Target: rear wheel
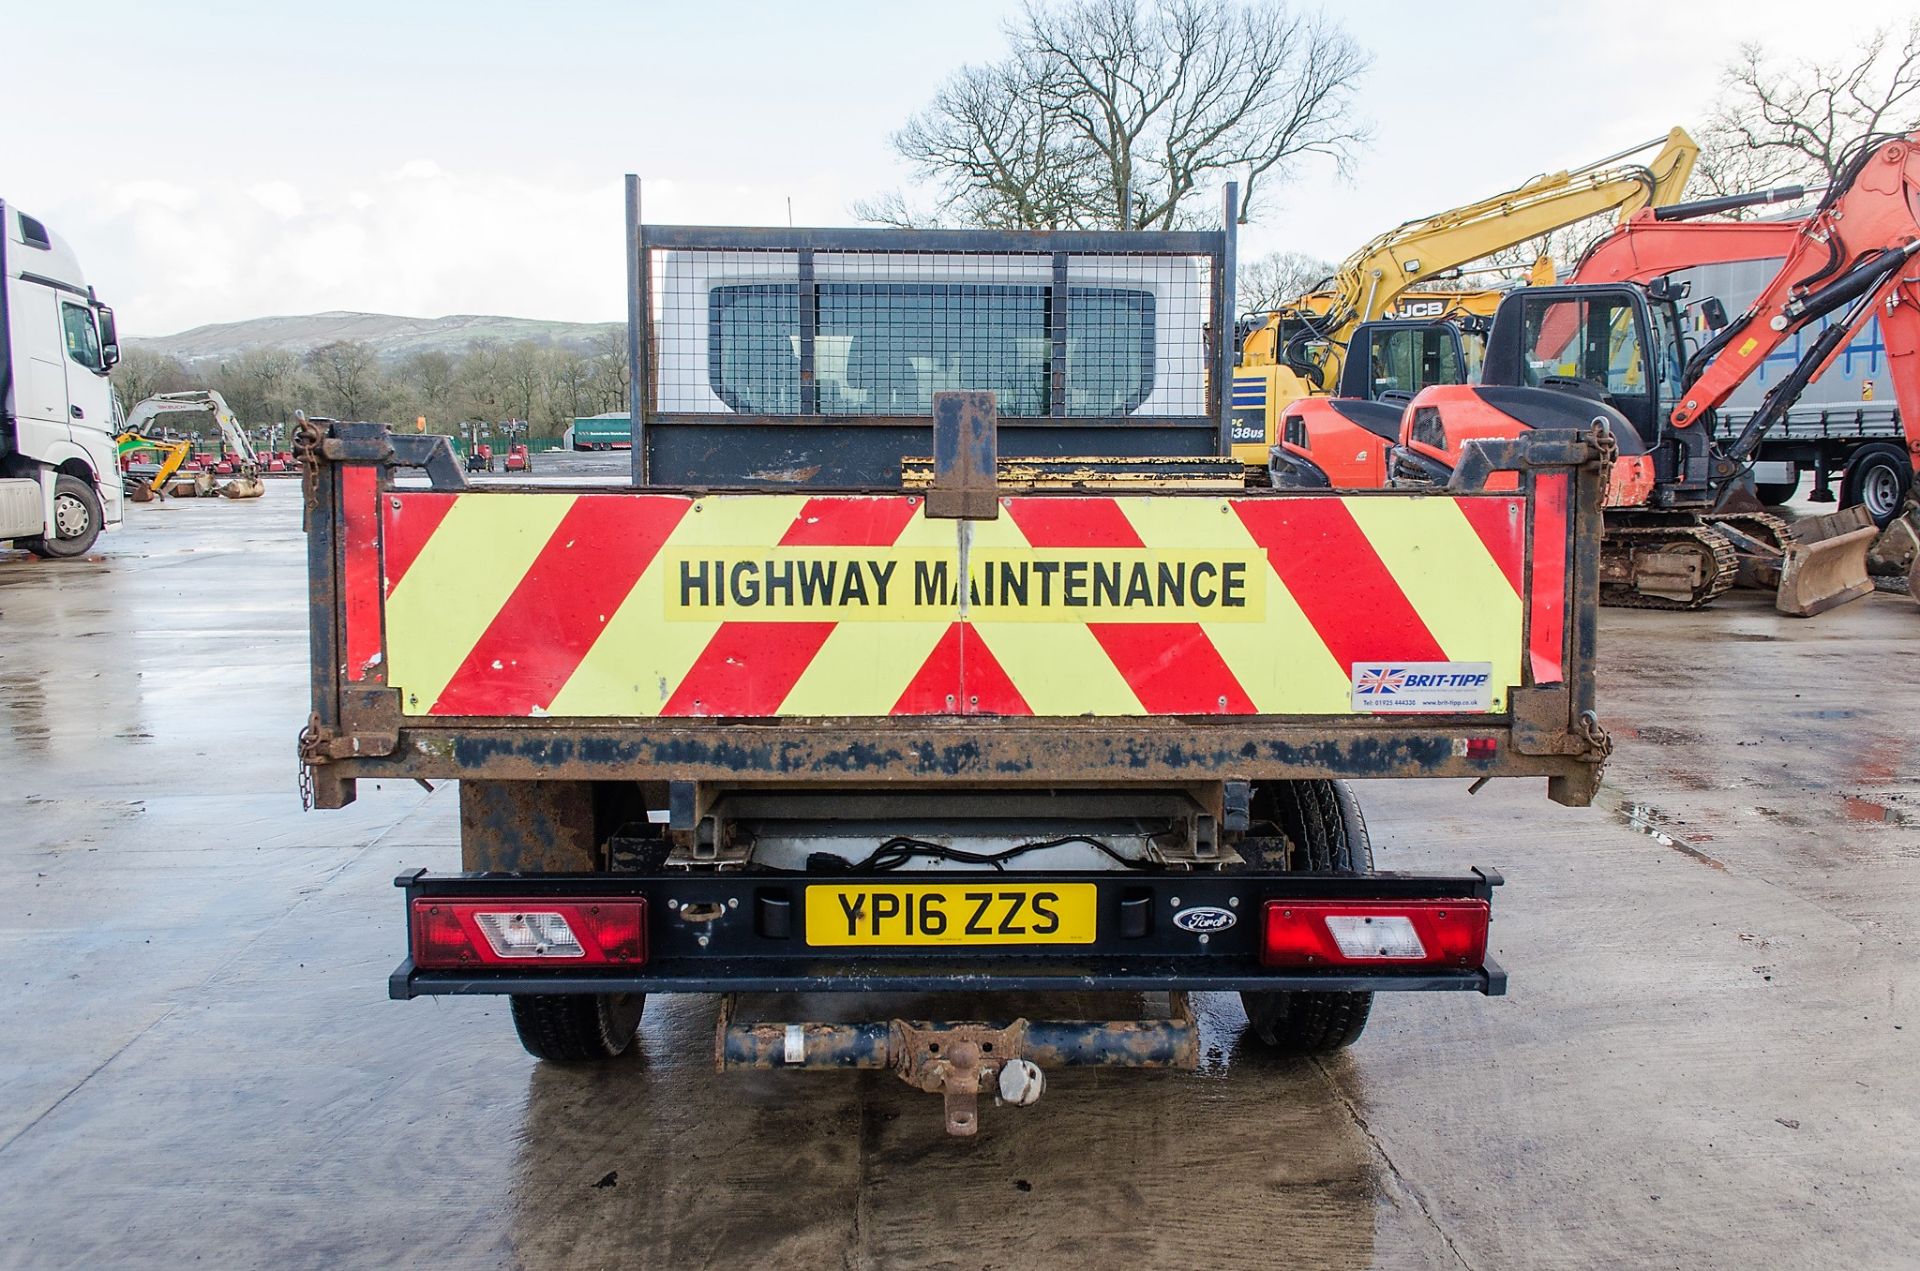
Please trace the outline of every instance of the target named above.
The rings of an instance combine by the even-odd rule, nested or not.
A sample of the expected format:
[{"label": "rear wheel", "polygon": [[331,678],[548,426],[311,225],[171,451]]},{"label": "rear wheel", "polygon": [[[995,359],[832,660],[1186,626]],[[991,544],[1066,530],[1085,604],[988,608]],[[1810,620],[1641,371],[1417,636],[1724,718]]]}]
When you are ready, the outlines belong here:
[{"label": "rear wheel", "polygon": [[1877,443],[1861,447],[1848,461],[1843,475],[1840,503],[1843,508],[1859,504],[1865,505],[1876,526],[1883,528],[1898,514],[1913,481],[1913,471],[1907,457],[1898,446]]},{"label": "rear wheel", "polygon": [[634,1039],[646,1000],[644,994],[524,994],[511,997],[513,1021],[521,1043],[530,1054],[542,1059],[561,1062],[589,1062],[614,1058],[626,1051]]},{"label": "rear wheel", "polygon": [[[1357,802],[1341,783],[1323,780],[1271,783],[1256,790],[1253,817],[1273,823],[1288,840],[1286,859],[1257,862],[1261,867],[1301,871],[1371,874],[1372,868],[1370,841]],[[1302,1055],[1331,1053],[1355,1043],[1364,1030],[1372,1004],[1372,992],[1305,991],[1250,991],[1241,993],[1252,1035],[1267,1047],[1281,1053]]]},{"label": "rear wheel", "polygon": [[52,532],[46,536],[22,540],[21,545],[38,556],[51,559],[70,559],[84,556],[92,548],[101,530],[104,512],[99,496],[89,481],[64,473],[56,478]]}]

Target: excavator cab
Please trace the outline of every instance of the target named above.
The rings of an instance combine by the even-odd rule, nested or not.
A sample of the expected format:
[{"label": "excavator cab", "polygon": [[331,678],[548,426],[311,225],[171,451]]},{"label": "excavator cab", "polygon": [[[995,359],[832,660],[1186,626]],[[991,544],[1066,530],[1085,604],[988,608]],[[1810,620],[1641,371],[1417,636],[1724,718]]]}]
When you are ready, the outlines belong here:
[{"label": "excavator cab", "polygon": [[1467,378],[1468,361],[1459,326],[1449,321],[1395,320],[1359,324],[1347,348],[1336,397],[1304,397],[1287,405],[1281,416],[1278,441],[1272,449],[1269,464],[1271,484],[1285,488],[1377,489],[1386,486],[1389,453],[1400,432],[1404,407],[1420,390],[1434,384],[1459,384]]},{"label": "excavator cab", "polygon": [[1544,287],[1514,294],[1502,305],[1490,334],[1484,381],[1490,384],[1547,388],[1608,404],[1626,418],[1647,450],[1659,446],[1664,418],[1680,391],[1683,356],[1678,312],[1669,298],[1657,298],[1641,287],[1603,286]]},{"label": "excavator cab", "polygon": [[[1622,455],[1608,499],[1613,507],[1638,507],[1658,495],[1670,504],[1679,496],[1707,497],[1704,428],[1677,437],[1664,421],[1680,393],[1686,352],[1679,311],[1671,294],[1633,285],[1534,286],[1509,295],[1501,304],[1488,335],[1481,384],[1422,390],[1406,413],[1398,446],[1390,459],[1390,477],[1403,483],[1445,483],[1467,441],[1511,437],[1532,429],[1580,430],[1606,422]],[[1697,477],[1697,489],[1688,489],[1687,476]]]}]

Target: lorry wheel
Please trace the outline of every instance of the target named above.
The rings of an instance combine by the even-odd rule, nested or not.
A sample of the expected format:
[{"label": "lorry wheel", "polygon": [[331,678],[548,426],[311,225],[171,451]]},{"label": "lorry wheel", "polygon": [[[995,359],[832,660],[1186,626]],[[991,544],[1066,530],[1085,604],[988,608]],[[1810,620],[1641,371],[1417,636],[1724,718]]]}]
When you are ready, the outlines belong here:
[{"label": "lorry wheel", "polygon": [[1797,492],[1802,478],[1797,469],[1794,478],[1791,482],[1770,483],[1762,482],[1755,482],[1755,495],[1764,506],[1775,507],[1785,505]]},{"label": "lorry wheel", "polygon": [[645,994],[518,994],[511,997],[513,1022],[524,1049],[538,1058],[561,1062],[584,1062],[611,1059],[627,1051],[636,1033],[645,1003]]},{"label": "lorry wheel", "polygon": [[93,546],[100,532],[104,514],[100,499],[90,483],[72,475],[60,474],[55,483],[53,534],[22,540],[21,545],[36,555],[51,559],[71,559],[85,556]]},{"label": "lorry wheel", "polygon": [[1848,461],[1843,476],[1839,503],[1842,508],[1864,503],[1876,526],[1884,529],[1898,513],[1912,484],[1913,472],[1907,457],[1898,446],[1880,443],[1860,447]]},{"label": "lorry wheel", "polygon": [[[1291,840],[1292,856],[1284,865],[1289,870],[1367,874],[1373,872],[1370,840],[1357,803],[1341,782],[1306,780],[1269,784],[1256,790],[1253,811],[1255,821],[1269,820]],[[1329,1054],[1358,1041],[1368,1020],[1374,994],[1367,992],[1315,991],[1252,991],[1240,993],[1252,1035],[1274,1052],[1297,1055]]]}]

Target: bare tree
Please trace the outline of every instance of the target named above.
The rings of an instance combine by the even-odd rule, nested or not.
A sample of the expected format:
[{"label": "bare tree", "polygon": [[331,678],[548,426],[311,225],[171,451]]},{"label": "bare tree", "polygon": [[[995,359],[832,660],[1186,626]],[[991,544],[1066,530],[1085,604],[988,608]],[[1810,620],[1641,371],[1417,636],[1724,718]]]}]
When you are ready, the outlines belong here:
[{"label": "bare tree", "polygon": [[126,349],[122,359],[111,373],[111,382],[129,411],[139,401],[162,392],[181,391],[201,386],[177,358],[134,347]]},{"label": "bare tree", "polygon": [[455,359],[443,350],[427,350],[410,355],[399,367],[399,376],[407,387],[420,413],[428,418],[429,427],[437,429],[452,422],[454,400],[456,393],[458,371]]},{"label": "bare tree", "polygon": [[496,340],[484,339],[473,341],[460,361],[458,375],[460,410],[462,417],[475,417],[492,421],[500,419],[508,395],[505,382],[503,350]]},{"label": "bare tree", "polygon": [[341,340],[319,346],[307,355],[307,365],[316,378],[322,401],[327,408],[339,417],[348,420],[365,420],[372,414],[381,397],[381,374],[376,350],[366,342]]},{"label": "bare tree", "polygon": [[[1020,54],[990,67],[963,67],[940,86],[931,105],[892,138],[896,150],[911,160],[921,175],[936,182],[943,191],[941,214],[970,225],[991,228],[1077,228],[1101,221],[1100,160],[1068,116],[1054,105],[1069,89],[1059,67],[1038,56]],[[914,210],[897,192],[855,205],[860,219],[912,229],[939,217]]]},{"label": "bare tree", "polygon": [[1761,44],[1745,44],[1724,73],[1722,95],[1705,134],[1699,184],[1716,193],[1745,192],[1792,179],[1824,184],[1835,180],[1861,141],[1885,132],[1906,132],[1920,126],[1920,18],[1910,19],[1896,45],[1894,34],[1883,28],[1871,33],[1851,61],[1822,63],[1800,60],[1782,66]]},{"label": "bare tree", "polygon": [[533,342],[524,340],[515,343],[503,351],[500,361],[500,374],[506,402],[513,418],[532,423],[535,406],[542,398],[545,388],[545,361],[542,348]]},{"label": "bare tree", "polygon": [[562,429],[575,418],[589,414],[594,395],[596,367],[588,356],[570,349],[555,349],[549,357],[545,371],[547,400],[557,429]]},{"label": "bare tree", "polygon": [[619,328],[608,331],[595,342],[593,355],[594,379],[593,403],[598,411],[624,411],[630,408],[630,367],[628,355],[627,333]]},{"label": "bare tree", "polygon": [[1331,277],[1337,267],[1334,263],[1297,251],[1277,251],[1241,264],[1236,282],[1237,301],[1240,309],[1247,312],[1270,311],[1286,306]]},{"label": "bare tree", "polygon": [[304,401],[300,360],[292,351],[276,348],[253,348],[245,351],[230,361],[222,362],[213,377],[213,386],[220,391],[242,421],[256,423],[290,420],[292,411]]},{"label": "bare tree", "polygon": [[[937,192],[940,216],[978,225],[1031,228],[1171,228],[1205,219],[1196,197],[1227,179],[1242,181],[1243,215],[1266,185],[1284,182],[1307,156],[1324,157],[1343,169],[1370,132],[1354,115],[1355,89],[1371,59],[1336,22],[1319,14],[1297,13],[1281,0],[1066,0],[1058,4],[1030,3],[1007,30],[1012,54],[992,66],[963,68],[948,79],[930,104],[892,138],[894,147]],[[887,195],[858,209],[867,218],[898,223],[904,199]]]}]

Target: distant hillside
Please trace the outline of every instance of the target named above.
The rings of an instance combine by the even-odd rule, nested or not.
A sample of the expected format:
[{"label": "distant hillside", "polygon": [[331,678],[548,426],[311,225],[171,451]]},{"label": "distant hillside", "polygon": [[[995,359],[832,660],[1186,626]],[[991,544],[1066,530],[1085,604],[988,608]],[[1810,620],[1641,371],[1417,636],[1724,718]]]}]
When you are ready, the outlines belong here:
[{"label": "distant hillside", "polygon": [[493,340],[506,345],[525,340],[572,347],[593,347],[610,332],[624,331],[622,323],[577,323],[482,315],[454,315],[431,319],[367,313],[335,311],[309,315],[268,317],[202,326],[169,336],[127,338],[130,346],[177,358],[184,362],[215,361],[259,348],[279,348],[301,353],[338,340],[363,341],[373,346],[384,359],[396,359],[431,349],[457,354],[477,340]]}]

